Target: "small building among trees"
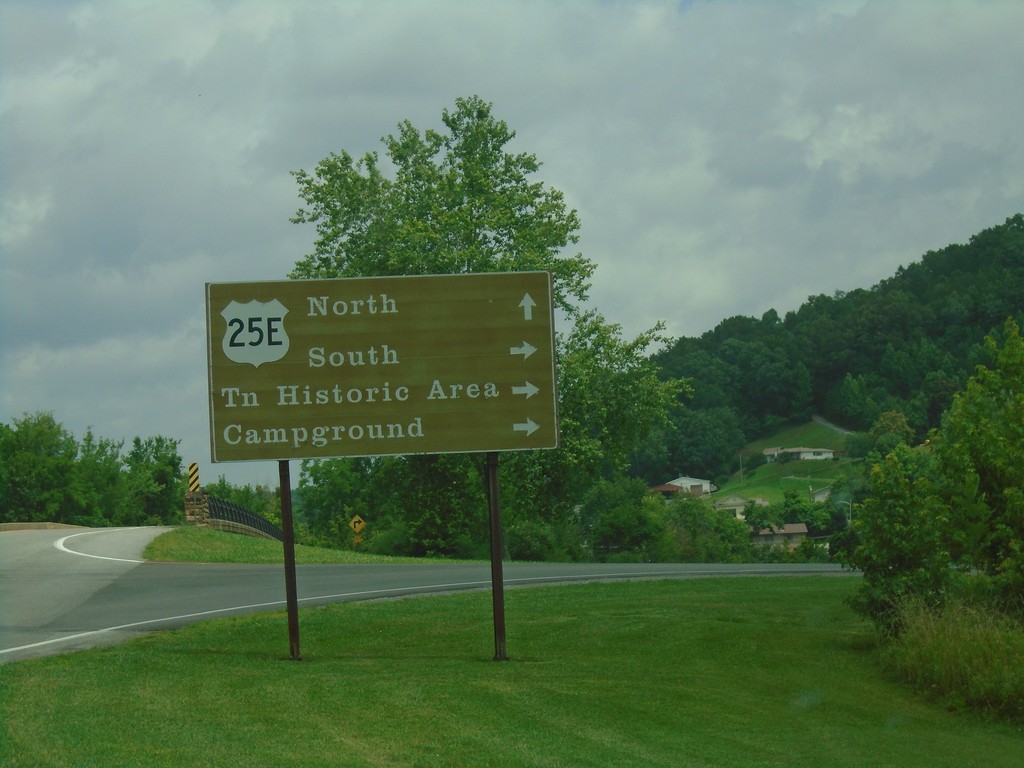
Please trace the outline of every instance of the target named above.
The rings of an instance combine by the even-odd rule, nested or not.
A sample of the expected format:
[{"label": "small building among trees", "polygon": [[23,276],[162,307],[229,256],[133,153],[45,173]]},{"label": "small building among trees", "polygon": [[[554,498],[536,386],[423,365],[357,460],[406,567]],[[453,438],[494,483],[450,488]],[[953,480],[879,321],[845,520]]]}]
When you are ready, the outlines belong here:
[{"label": "small building among trees", "polygon": [[781,526],[772,526],[753,533],[753,538],[756,545],[768,547],[775,546],[781,546],[791,549],[797,549],[808,535],[807,525],[803,523],[787,523]]},{"label": "small building among trees", "polygon": [[716,501],[713,506],[717,510],[723,511],[728,513],[733,517],[739,520],[745,520],[746,516],[746,512],[751,506],[762,507],[766,507],[770,504],[767,500],[755,497],[753,499],[745,497],[739,494],[730,494],[730,495]]},{"label": "small building among trees", "polygon": [[651,489],[652,491],[661,493],[667,497],[679,493],[685,493],[695,496],[703,496],[718,490],[716,486],[709,480],[685,476],[667,482]]}]

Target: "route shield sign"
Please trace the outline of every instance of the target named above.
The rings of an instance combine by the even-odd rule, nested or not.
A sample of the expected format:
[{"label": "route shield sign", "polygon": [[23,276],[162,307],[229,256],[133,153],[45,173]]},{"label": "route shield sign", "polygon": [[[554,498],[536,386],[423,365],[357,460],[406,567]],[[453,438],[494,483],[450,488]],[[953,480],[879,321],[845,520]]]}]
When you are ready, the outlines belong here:
[{"label": "route shield sign", "polygon": [[522,450],[558,447],[558,432],[552,286],[548,272],[474,274],[206,284],[211,445],[213,462],[434,453]]}]

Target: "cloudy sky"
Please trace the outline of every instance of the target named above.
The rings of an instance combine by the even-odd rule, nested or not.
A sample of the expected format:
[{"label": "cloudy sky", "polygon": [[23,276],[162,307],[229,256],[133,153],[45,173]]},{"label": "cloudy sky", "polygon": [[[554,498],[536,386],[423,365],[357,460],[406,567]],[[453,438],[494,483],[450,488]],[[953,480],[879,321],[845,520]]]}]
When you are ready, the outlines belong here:
[{"label": "cloudy sky", "polygon": [[0,0],[0,422],[48,410],[79,438],[90,425],[98,436],[114,439],[163,435],[179,439],[183,459],[203,464],[204,479],[277,484],[274,463],[210,465],[205,353],[204,282],[280,279],[312,248],[313,228],[288,222],[300,204],[291,170],[309,169],[333,150],[363,155],[406,118],[421,129],[441,127],[439,114],[459,96],[481,95],[518,134],[512,149],[535,153],[543,164],[538,179],[563,192],[582,220],[581,251],[598,265],[591,304],[631,336],[664,320],[671,335],[700,335],[728,316],[793,311],[810,295],[872,286],[900,266],[1024,211],[1024,3],[1019,0],[654,1],[458,0],[122,1]]}]

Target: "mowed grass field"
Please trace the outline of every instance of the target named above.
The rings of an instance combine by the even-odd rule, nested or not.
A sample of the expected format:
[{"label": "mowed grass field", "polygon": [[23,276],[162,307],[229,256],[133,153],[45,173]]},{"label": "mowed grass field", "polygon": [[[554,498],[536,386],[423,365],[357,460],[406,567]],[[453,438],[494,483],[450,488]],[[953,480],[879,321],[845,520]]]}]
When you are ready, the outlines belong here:
[{"label": "mowed grass field", "polygon": [[506,594],[509,662],[494,662],[489,592],[359,603],[303,610],[300,615],[303,661],[290,661],[284,613],[216,620],[111,647],[0,666],[0,764],[7,766],[538,766],[894,766],[1019,767],[1024,757],[1022,729],[950,712],[883,676],[874,651],[875,635],[843,602],[856,586],[856,576],[619,582],[509,590]]},{"label": "mowed grass field", "polygon": [[[283,563],[284,557],[282,543],[264,538],[239,535],[197,526],[184,526],[159,536],[146,547],[145,560],[169,562],[269,564]],[[428,561],[423,558],[399,557],[376,555],[348,550],[333,549],[295,544],[295,559],[297,564],[346,564],[359,563],[420,564]]]}]

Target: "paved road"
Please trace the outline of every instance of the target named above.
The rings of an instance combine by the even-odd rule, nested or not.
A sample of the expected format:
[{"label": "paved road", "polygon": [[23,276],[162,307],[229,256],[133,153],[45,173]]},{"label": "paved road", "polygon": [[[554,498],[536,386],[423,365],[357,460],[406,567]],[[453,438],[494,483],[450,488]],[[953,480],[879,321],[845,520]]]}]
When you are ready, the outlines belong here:
[{"label": "paved road", "polygon": [[[12,531],[0,532],[0,661],[25,655],[4,650],[74,633],[62,628],[62,618],[87,603],[94,596],[139,566],[145,544],[169,528],[140,528],[136,529],[72,529]],[[63,648],[76,647],[72,641]],[[54,650],[62,649],[55,643]]]},{"label": "paved road", "polygon": [[[216,616],[283,609],[285,602],[284,573],[281,565],[211,565],[142,562],[144,545],[168,528],[129,528],[0,532],[0,663],[118,642],[144,632],[179,627]],[[297,566],[299,606],[490,587],[490,564],[455,564],[434,563],[419,565],[377,565]],[[653,578],[692,578],[717,575],[839,573],[835,566],[628,564],[572,564],[508,563],[504,565],[505,587],[604,579]],[[282,646],[287,649],[287,628],[283,628]]]}]

